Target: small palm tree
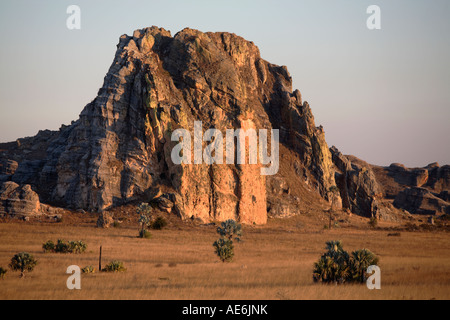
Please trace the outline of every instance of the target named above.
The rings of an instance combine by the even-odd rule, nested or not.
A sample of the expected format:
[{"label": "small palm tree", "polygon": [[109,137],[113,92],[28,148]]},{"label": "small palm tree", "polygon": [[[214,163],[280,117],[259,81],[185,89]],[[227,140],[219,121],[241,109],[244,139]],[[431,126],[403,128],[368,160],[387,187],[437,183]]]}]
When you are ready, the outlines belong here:
[{"label": "small palm tree", "polygon": [[330,282],[332,281],[333,277],[333,260],[330,256],[323,255],[319,260],[318,262],[314,263],[313,280],[316,282],[321,281],[325,283]]},{"label": "small palm tree", "polygon": [[342,242],[338,240],[339,241],[326,241],[326,247],[327,251],[322,255],[318,262],[314,263],[313,276],[314,283],[320,281],[324,283],[331,283],[329,282],[341,283],[353,281],[362,282],[366,281],[366,270],[371,265],[377,265],[379,260],[377,256],[367,249],[363,249],[355,251],[350,255],[344,250]]},{"label": "small palm tree", "polygon": [[242,235],[242,229],[241,225],[237,223],[234,220],[230,219],[221,223],[221,226],[216,229],[217,233],[222,237],[213,243],[213,247],[215,248],[215,252],[223,262],[229,262],[233,260],[234,254],[234,249],[233,240],[240,242],[240,238]]},{"label": "small palm tree", "polygon": [[329,254],[334,255],[339,254],[346,251],[343,248],[343,244],[341,240],[332,240],[326,242],[326,249]]},{"label": "small palm tree", "polygon": [[352,252],[352,258],[350,267],[352,275],[353,280],[357,281],[362,282],[366,281],[366,272],[367,268],[371,265],[377,265],[379,260],[377,256],[368,249],[362,249]]},{"label": "small palm tree", "polygon": [[339,240],[335,241],[326,241],[326,248],[327,252],[322,255],[318,262],[314,264],[313,279],[315,282],[320,281],[328,283],[329,282],[334,282],[343,283],[349,278],[350,272],[350,259],[349,255],[343,248],[342,241]]},{"label": "small palm tree", "polygon": [[21,272],[21,277],[24,277],[24,272],[26,271],[30,272],[33,271],[34,267],[36,266],[37,262],[32,255],[26,252],[21,252],[15,255],[14,255],[9,266],[13,271],[20,270]]},{"label": "small palm tree", "polygon": [[141,229],[139,233],[139,237],[142,238],[149,237],[149,232],[145,229],[150,225],[151,221],[150,215],[152,207],[147,203],[141,203],[137,209],[137,213],[141,215],[138,221],[141,227]]}]

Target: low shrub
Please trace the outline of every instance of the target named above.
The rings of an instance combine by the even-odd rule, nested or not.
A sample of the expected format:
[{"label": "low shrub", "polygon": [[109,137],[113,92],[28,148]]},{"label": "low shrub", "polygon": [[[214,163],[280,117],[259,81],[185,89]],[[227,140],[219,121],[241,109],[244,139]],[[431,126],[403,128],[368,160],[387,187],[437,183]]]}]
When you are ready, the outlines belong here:
[{"label": "low shrub", "polygon": [[69,253],[69,244],[60,239],[58,239],[56,244],[54,252],[63,253]]},{"label": "low shrub", "polygon": [[122,261],[114,260],[107,264],[106,267],[101,271],[110,272],[122,272],[126,271],[126,269]]},{"label": "low shrub", "polygon": [[92,266],[87,266],[83,268],[80,270],[84,273],[93,273],[95,272],[95,268]]},{"label": "low shrub", "polygon": [[162,218],[164,217],[158,216],[151,224],[151,228],[156,230],[160,230],[164,228],[168,224],[166,220],[166,219]]},{"label": "low shrub", "polygon": [[85,252],[87,248],[87,244],[80,240],[81,241],[71,241],[65,242],[64,240],[58,239],[56,244],[53,243],[53,241],[49,240],[42,245],[44,252],[66,253],[81,253]]},{"label": "low shrub", "polygon": [[55,252],[55,245],[53,241],[51,240],[49,240],[43,244],[42,247],[45,253],[46,252]]},{"label": "low shrub", "polygon": [[87,247],[86,243],[85,243],[82,241],[70,241],[68,242],[69,248],[69,252],[72,253],[82,253],[86,251]]}]

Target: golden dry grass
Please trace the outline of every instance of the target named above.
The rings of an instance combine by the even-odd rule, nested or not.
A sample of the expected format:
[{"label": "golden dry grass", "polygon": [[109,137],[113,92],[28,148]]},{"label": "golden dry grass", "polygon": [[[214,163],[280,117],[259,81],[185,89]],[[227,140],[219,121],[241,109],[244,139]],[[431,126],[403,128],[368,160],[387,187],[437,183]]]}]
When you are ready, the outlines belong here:
[{"label": "golden dry grass", "polygon": [[[217,237],[214,226],[199,226],[172,222],[166,230],[152,231],[152,239],[136,239],[138,227],[133,222],[118,228],[98,229],[92,221],[76,225],[71,224],[15,222],[0,223],[0,266],[6,267],[14,254],[21,251],[31,252],[39,262],[35,270],[22,279],[17,272],[8,271],[4,280],[0,280],[0,299],[248,299],[252,300],[271,299],[450,299],[450,237],[448,232],[401,232],[401,236],[390,237],[387,230],[371,230],[366,227],[366,220],[353,216],[352,222],[337,229],[323,230],[321,222],[309,225],[304,216],[282,220],[274,219],[265,226],[244,226],[244,242],[236,245],[235,260],[230,263],[220,263],[211,245]],[[312,283],[312,266],[324,251],[325,241],[341,239],[348,252],[361,248],[368,248],[380,256],[381,280],[381,290],[368,290],[365,285],[325,285]],[[107,273],[81,274],[81,290],[70,290],[65,286],[68,276],[65,272],[69,265],[98,267],[98,249],[101,244],[103,248],[103,265],[112,260],[122,260],[128,270],[123,273]],[[88,245],[87,253],[81,254],[42,253],[42,243],[50,239],[55,241],[59,238],[70,240],[84,240]]]}]

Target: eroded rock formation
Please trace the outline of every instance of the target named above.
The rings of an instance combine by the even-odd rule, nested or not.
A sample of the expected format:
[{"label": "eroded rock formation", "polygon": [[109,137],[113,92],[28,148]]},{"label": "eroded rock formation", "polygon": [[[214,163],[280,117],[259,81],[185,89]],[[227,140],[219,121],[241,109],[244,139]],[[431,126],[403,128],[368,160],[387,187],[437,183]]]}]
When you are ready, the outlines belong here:
[{"label": "eroded rock formation", "polygon": [[[332,202],[362,216],[382,216],[389,207],[382,200],[388,194],[392,199],[407,186],[432,188],[436,192],[444,194],[449,188],[449,167],[432,166],[412,171],[397,165],[381,170],[398,182],[391,190],[385,187],[380,170],[343,155],[335,148],[329,149],[322,126],[316,127],[310,106],[292,86],[292,80],[286,67],[274,65],[262,59],[256,45],[236,35],[228,33],[206,33],[187,28],[173,36],[162,28],[153,27],[134,31],[133,36],[121,35],[113,62],[95,99],[84,108],[78,120],[56,131],[42,130],[35,136],[0,145],[0,181],[3,185],[2,206],[10,211],[12,200],[22,197],[27,201],[13,209],[21,214],[39,212],[38,202],[50,204],[67,208],[99,212],[132,201],[153,201],[161,211],[175,214],[184,219],[195,218],[204,221],[234,219],[244,223],[264,224],[269,216],[289,216],[297,214],[306,194],[313,193],[329,201],[331,191],[336,184],[340,190]],[[194,122],[201,123],[201,133],[213,128],[225,134],[227,129],[279,130],[280,154],[280,171],[275,175],[261,175],[262,164],[173,164],[170,153],[178,142],[170,139],[176,129],[194,130]],[[202,141],[202,151],[209,142]],[[245,145],[247,155],[250,147]]]},{"label": "eroded rock formation", "polygon": [[[331,158],[322,128],[316,128],[308,102],[302,102],[299,90],[293,92],[291,78],[286,68],[271,64],[261,58],[258,48],[251,42],[231,33],[205,33],[187,28],[173,36],[164,29],[152,27],[135,31],[132,36],[123,35],[120,39],[114,60],[95,99],[85,107],[77,121],[61,128],[59,132],[40,132],[38,136],[22,140],[29,144],[46,136],[39,149],[45,153],[26,156],[9,153],[4,155],[19,163],[15,173],[4,177],[20,184],[31,184],[44,201],[69,208],[99,211],[137,199],[151,200],[148,195],[159,189],[164,189],[166,201],[160,200],[160,207],[184,218],[197,217],[205,221],[213,219],[223,220],[231,218],[246,223],[263,224],[267,219],[267,198],[266,187],[273,177],[260,175],[261,164],[216,164],[174,165],[170,156],[176,142],[171,141],[171,133],[179,127],[193,131],[194,121],[202,121],[202,131],[213,128],[225,133],[226,129],[280,129],[280,143],[298,154],[301,160],[298,179],[306,182],[326,199],[329,187],[335,184]],[[22,144],[16,148],[37,148]],[[277,205],[277,198],[271,198],[272,205]]]}]

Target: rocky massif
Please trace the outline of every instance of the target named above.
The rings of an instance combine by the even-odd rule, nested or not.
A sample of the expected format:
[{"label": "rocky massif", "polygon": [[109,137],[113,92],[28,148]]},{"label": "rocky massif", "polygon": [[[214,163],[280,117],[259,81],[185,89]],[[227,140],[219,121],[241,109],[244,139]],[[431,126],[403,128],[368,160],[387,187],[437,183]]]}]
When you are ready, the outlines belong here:
[{"label": "rocky massif", "polygon": [[[274,65],[262,59],[256,45],[231,33],[205,33],[187,28],[173,36],[163,28],[151,27],[120,37],[114,60],[95,99],[85,107],[77,120],[57,131],[41,131],[35,136],[0,145],[0,214],[14,215],[49,213],[49,205],[73,209],[100,212],[133,201],[155,201],[161,210],[175,213],[184,219],[194,217],[204,221],[234,219],[247,223],[264,224],[269,216],[288,216],[301,213],[306,195],[318,196],[359,215],[389,217],[398,209],[391,204],[393,194],[390,189],[380,186],[379,180],[392,175],[409,181],[394,185],[397,207],[408,209],[406,203],[411,195],[405,186],[427,184],[439,192],[439,205],[448,208],[449,168],[426,169],[418,174],[386,168],[384,173],[341,153],[335,148],[328,149],[323,128],[315,125],[311,109],[298,90],[293,91],[291,78],[286,67]],[[275,175],[260,175],[261,164],[173,164],[170,153],[178,142],[170,139],[174,130],[181,128],[193,131],[195,121],[201,121],[203,132],[213,127],[224,133],[228,129],[278,129],[280,142],[280,171]],[[338,192],[332,194],[333,186],[338,186]]]}]

